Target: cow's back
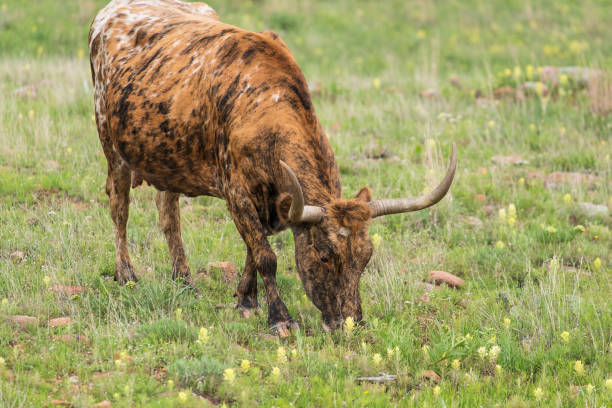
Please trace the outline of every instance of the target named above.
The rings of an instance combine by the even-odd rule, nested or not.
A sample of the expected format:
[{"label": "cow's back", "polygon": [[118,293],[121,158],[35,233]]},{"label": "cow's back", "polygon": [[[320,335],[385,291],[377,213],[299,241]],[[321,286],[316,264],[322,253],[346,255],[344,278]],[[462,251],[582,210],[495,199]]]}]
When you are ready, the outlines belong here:
[{"label": "cow's back", "polygon": [[[202,3],[184,3],[177,0],[120,0],[112,2],[98,14],[90,29],[90,56],[95,92],[95,106],[100,137],[106,139],[134,171],[161,190],[168,190],[193,195],[209,195],[223,197],[223,185],[229,156],[252,156],[253,148],[261,155],[273,154],[271,149],[260,149],[265,145],[276,145],[276,140],[257,140],[268,133],[271,117],[280,122],[285,114],[305,118],[305,123],[316,123],[305,79],[285,44],[273,32],[253,33],[222,23],[212,9]],[[238,126],[252,126],[249,131],[237,131]],[[230,137],[234,151],[229,152]],[[238,133],[249,136],[237,138]],[[266,177],[262,168],[261,177]]]}]

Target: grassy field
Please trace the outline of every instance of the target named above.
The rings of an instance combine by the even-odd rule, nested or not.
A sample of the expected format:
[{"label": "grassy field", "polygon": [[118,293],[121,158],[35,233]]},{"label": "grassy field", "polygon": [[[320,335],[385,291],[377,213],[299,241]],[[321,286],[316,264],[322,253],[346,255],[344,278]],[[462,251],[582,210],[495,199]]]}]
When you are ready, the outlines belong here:
[{"label": "grassy field", "polygon": [[[236,280],[226,284],[218,272],[207,273],[209,261],[231,261],[242,269],[246,250],[222,201],[206,197],[181,199],[183,235],[191,269],[196,275],[199,296],[172,282],[168,249],[157,222],[153,187],[133,189],[128,232],[132,259],[141,279],[136,286],[118,286],[112,279],[114,260],[113,234],[104,187],[107,165],[94,127],[87,45],[88,25],[105,0],[0,0],[0,407],[39,407],[65,402],[84,408],[107,400],[112,407],[233,406],[418,406],[441,407],[509,406],[612,407],[612,161],[612,97],[605,71],[612,71],[612,4],[608,1],[384,1],[210,1],[224,21],[253,30],[275,29],[289,45],[311,85],[316,110],[337,155],[346,197],[354,195],[363,184],[371,187],[375,198],[414,195],[434,186],[444,173],[452,142],[458,143],[459,165],[451,194],[433,209],[375,220],[370,229],[376,249],[360,285],[367,326],[325,334],[319,312],[306,297],[295,272],[292,235],[287,231],[269,239],[279,254],[279,291],[302,329],[286,340],[273,336],[267,328],[265,300],[260,289],[263,312],[246,320],[234,310]],[[467,281],[459,290],[425,284],[430,270],[445,270]],[[396,383],[376,384],[355,380],[382,372],[397,375]],[[584,78],[572,69],[558,73],[548,67],[584,67]],[[30,323],[15,323],[17,314],[36,318]],[[82,286],[84,290],[74,295],[65,285]],[[58,324],[57,317],[70,317],[70,324]]]}]

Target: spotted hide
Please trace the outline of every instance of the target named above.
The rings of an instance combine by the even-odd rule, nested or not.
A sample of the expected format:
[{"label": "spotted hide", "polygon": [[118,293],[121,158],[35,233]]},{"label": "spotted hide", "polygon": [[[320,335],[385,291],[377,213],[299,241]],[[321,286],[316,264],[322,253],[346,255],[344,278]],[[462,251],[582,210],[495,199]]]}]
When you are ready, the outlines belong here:
[{"label": "spotted hide", "polygon": [[[276,281],[276,257],[267,240],[268,236],[289,227],[294,235],[297,268],[307,294],[321,311],[325,327],[333,329],[349,316],[359,321],[362,317],[358,280],[371,255],[372,246],[367,234],[372,212],[370,191],[365,187],[354,199],[342,199],[338,168],[328,141],[315,114],[304,76],[285,43],[273,31],[251,32],[223,23],[208,5],[170,0],[114,0],[101,10],[92,23],[89,36],[91,70],[94,86],[95,111],[98,133],[108,164],[107,190],[115,233],[115,279],[122,283],[136,279],[129,256],[126,235],[130,189],[145,181],[159,190],[156,199],[161,227],[166,237],[172,261],[173,277],[191,281],[180,232],[179,195],[195,196],[206,195],[223,199],[247,248],[245,267],[236,292],[239,307],[249,310],[258,307],[256,273],[260,274],[264,284],[270,326],[285,330],[296,326],[278,292]],[[305,216],[309,209],[315,211],[310,218]]]}]

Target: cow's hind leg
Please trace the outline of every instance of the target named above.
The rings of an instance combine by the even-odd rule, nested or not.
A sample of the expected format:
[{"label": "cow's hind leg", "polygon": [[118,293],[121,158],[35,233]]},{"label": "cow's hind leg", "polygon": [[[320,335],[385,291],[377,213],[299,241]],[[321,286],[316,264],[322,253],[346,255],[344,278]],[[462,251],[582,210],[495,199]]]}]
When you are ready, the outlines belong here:
[{"label": "cow's hind leg", "polygon": [[179,194],[166,191],[157,192],[156,201],[159,215],[160,225],[165,235],[170,253],[172,262],[173,280],[181,278],[187,284],[191,284],[191,277],[190,270],[187,264],[183,243],[181,236],[180,221]]},{"label": "cow's hind leg", "polygon": [[127,235],[126,231],[129,212],[129,196],[131,185],[131,172],[126,164],[119,160],[115,160],[109,159],[109,167],[108,176],[106,184],[106,191],[109,197],[111,217],[114,223],[116,256],[115,261],[115,280],[121,283],[125,283],[128,281],[137,281],[131,262],[128,250]]}]

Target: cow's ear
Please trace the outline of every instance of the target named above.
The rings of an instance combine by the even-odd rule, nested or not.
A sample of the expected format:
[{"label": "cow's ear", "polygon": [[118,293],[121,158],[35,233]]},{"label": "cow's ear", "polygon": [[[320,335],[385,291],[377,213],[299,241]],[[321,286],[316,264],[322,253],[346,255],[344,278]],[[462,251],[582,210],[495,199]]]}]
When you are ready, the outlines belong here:
[{"label": "cow's ear", "polygon": [[357,194],[354,199],[360,200],[365,202],[369,202],[372,201],[372,195],[371,190],[367,187],[363,187]]},{"label": "cow's ear", "polygon": [[289,225],[289,212],[293,198],[292,198],[291,194],[285,192],[280,194],[276,201],[276,209],[279,219],[283,225]]}]

